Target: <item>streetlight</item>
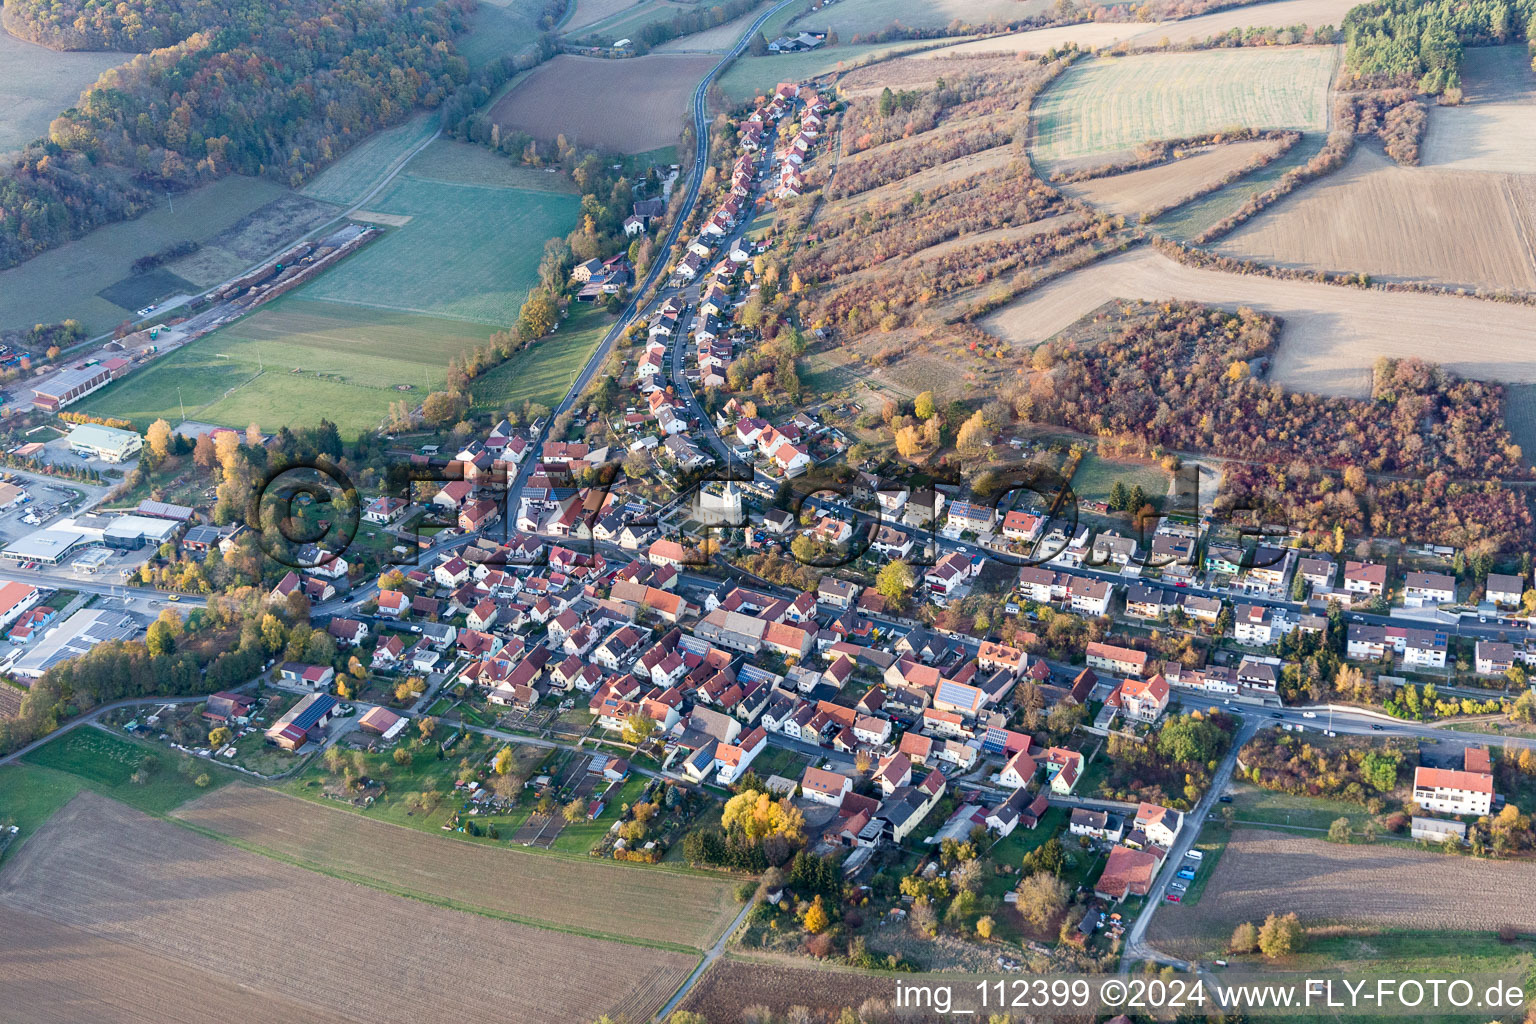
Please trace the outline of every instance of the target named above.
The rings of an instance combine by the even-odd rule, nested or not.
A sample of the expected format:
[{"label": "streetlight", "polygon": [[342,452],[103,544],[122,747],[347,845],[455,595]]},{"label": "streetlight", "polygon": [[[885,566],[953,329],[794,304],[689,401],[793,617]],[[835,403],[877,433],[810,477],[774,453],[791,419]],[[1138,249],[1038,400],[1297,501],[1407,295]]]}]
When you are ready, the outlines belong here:
[{"label": "streetlight", "polygon": [[177,386],[178,396],[178,400],[181,412],[181,420],[183,424],[186,422],[184,403],[181,387]]}]

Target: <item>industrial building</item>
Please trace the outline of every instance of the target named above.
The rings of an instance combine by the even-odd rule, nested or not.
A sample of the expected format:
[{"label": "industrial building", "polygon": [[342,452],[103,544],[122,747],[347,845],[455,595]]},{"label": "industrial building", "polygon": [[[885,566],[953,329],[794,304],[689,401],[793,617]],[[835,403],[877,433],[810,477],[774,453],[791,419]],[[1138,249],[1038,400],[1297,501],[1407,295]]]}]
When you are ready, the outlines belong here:
[{"label": "industrial building", "polygon": [[10,668],[12,674],[29,679],[40,678],[52,665],[82,654],[101,643],[113,640],[128,640],[140,633],[140,625],[128,614],[101,609],[86,609],[75,613],[25,652]]},{"label": "industrial building", "polygon": [[87,423],[75,426],[67,438],[71,451],[83,458],[98,459],[115,463],[122,462],[138,454],[143,445],[143,437],[136,432]]},{"label": "industrial building", "polygon": [[127,359],[111,358],[98,363],[67,369],[58,373],[51,379],[33,388],[33,405],[51,412],[55,412],[98,390],[127,371],[131,365]]}]

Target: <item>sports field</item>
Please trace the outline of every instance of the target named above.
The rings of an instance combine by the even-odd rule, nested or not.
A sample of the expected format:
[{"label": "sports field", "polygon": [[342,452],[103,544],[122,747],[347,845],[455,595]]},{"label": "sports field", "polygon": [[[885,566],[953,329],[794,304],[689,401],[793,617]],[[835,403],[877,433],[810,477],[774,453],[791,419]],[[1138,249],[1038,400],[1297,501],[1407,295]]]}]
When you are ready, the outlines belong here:
[{"label": "sports field", "polygon": [[484,343],[490,331],[473,323],[316,301],[287,295],[245,318],[174,353],[83,401],[83,411],[131,419],[141,429],[160,416],[179,423],[183,401],[188,418],[242,428],[254,421],[266,425],[313,425],[326,416],[347,434],[378,427],[392,401],[403,399],[415,405],[429,392],[444,385],[449,356]]},{"label": "sports field", "polygon": [[[136,306],[122,307],[96,293],[120,283],[137,286],[130,269],[133,261],[182,240],[208,242],[268,204],[294,194],[266,179],[231,176],[193,191],[162,200],[159,206],[134,220],[105,226],[78,240],[57,247],[0,274],[0,328],[27,327],[37,323],[54,323],[70,317],[80,320],[90,331],[102,333],[131,315]],[[164,276],[166,294],[152,294],[139,305],[166,297],[173,291],[197,291],[191,283]]]},{"label": "sports field", "polygon": [[361,200],[418,146],[437,132],[438,122],[436,113],[427,112],[418,115],[397,126],[372,134],[355,145],[307,184],[300,192],[312,198],[348,206]]},{"label": "sports field", "polygon": [[94,82],[105,70],[127,62],[134,55],[115,52],[60,52],[19,40],[0,28],[0,113],[0,154],[14,152],[28,142],[46,135],[50,122],[64,110],[75,105],[82,91]]},{"label": "sports field", "polygon": [[575,374],[582,368],[613,322],[613,318],[594,307],[578,307],[558,331],[474,380],[470,386],[474,407],[500,410],[530,400],[553,408],[569,390]]},{"label": "sports field", "polygon": [[451,183],[401,176],[367,206],[371,210],[402,221],[382,238],[303,289],[304,297],[408,313],[456,318],[499,327],[510,325],[536,279],[545,239],[569,231],[580,204],[571,194]]},{"label": "sports field", "polygon": [[1039,165],[1049,165],[1131,150],[1145,141],[1193,136],[1235,128],[1322,130],[1326,126],[1328,89],[1339,54],[1335,47],[1291,47],[1267,49],[1254,48],[1093,59],[1073,67],[1039,97],[1033,111],[1036,133],[1033,152]]}]

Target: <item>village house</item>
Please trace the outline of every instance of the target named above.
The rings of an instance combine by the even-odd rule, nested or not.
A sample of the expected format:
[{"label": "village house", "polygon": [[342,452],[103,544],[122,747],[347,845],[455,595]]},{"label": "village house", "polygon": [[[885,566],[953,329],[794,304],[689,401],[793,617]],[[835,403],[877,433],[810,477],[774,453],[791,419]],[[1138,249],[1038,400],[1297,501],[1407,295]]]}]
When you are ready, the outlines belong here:
[{"label": "village house", "polygon": [[1449,814],[1483,816],[1490,813],[1494,794],[1492,775],[1488,773],[1425,767],[1415,768],[1413,802],[1424,810]]},{"label": "village house", "polygon": [[1085,649],[1086,662],[1089,667],[1125,676],[1140,677],[1145,671],[1149,663],[1150,657],[1146,652],[1099,642],[1090,642]]}]

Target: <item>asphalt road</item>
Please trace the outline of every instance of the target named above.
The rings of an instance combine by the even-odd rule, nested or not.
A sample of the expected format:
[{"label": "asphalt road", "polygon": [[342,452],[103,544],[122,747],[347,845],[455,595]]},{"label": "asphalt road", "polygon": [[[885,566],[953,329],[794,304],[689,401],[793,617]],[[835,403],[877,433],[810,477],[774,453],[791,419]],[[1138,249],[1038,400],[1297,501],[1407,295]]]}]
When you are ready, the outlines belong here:
[{"label": "asphalt road", "polygon": [[[657,247],[657,257],[645,280],[636,288],[617,321],[605,336],[574,381],[570,391],[549,417],[537,438],[532,439],[536,449],[542,445],[553,422],[572,407],[602,366],[615,342],[636,318],[641,297],[651,289],[667,269],[672,249],[698,201],[709,152],[710,136],[706,98],[709,87],[727,66],[746,49],[751,39],[771,16],[797,0],[781,0],[761,15],[749,26],[735,45],[698,84],[692,97],[692,115],[695,138],[694,162],[687,183],[684,201],[663,243]],[[528,458],[509,487],[509,508],[515,511],[519,506],[522,490],[536,460]],[[646,306],[647,312],[666,297],[664,292]]]}]

